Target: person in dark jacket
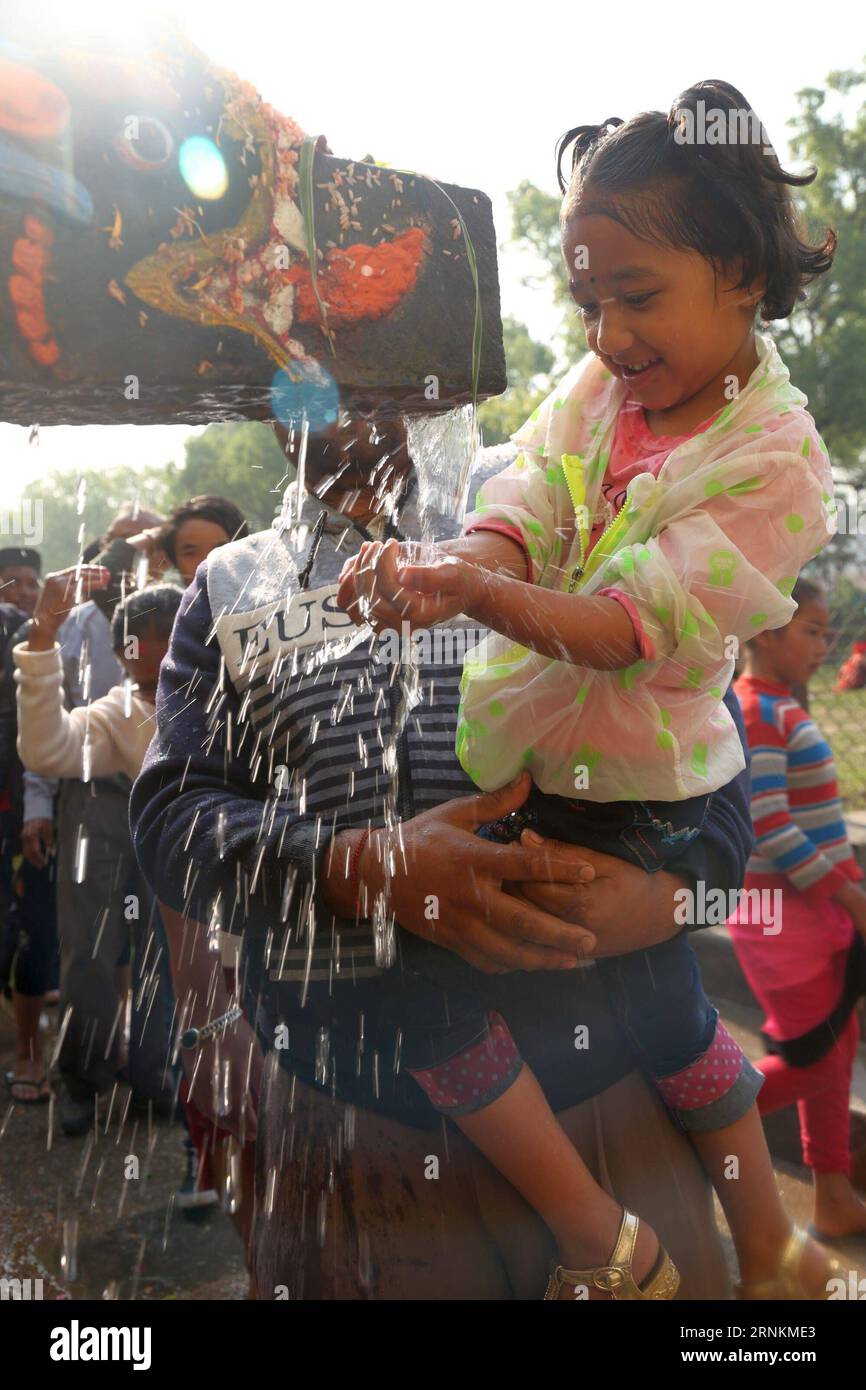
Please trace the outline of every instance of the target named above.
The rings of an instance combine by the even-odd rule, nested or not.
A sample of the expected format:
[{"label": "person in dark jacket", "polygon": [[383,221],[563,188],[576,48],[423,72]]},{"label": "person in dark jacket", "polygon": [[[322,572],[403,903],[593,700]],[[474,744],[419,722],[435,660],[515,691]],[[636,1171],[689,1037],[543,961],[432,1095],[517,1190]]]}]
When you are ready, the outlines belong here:
[{"label": "person in dark jacket", "polygon": [[[4,1078],[10,1097],[18,1104],[42,1104],[50,1098],[39,1025],[47,995],[58,986],[59,964],[56,927],[55,866],[53,858],[40,868],[31,863],[22,855],[23,769],[16,749],[17,725],[14,667],[11,654],[21,628],[31,618],[30,591],[34,585],[38,597],[39,555],[34,551],[0,551],[0,581],[5,585],[12,572],[16,594],[30,611],[6,603],[0,604],[0,988],[11,994],[16,1022],[16,1063]],[[4,559],[16,562],[4,568]]]},{"label": "person in dark jacket", "polygon": [[[714,797],[702,836],[669,872],[650,876],[618,859],[567,846],[496,845],[475,835],[477,827],[517,809],[523,797],[513,789],[478,797],[453,752],[464,639],[458,627],[441,630],[441,648],[402,679],[355,630],[335,602],[337,578],[346,556],[366,538],[418,534],[417,488],[404,440],[381,430],[372,445],[334,436],[307,453],[306,477],[319,499],[292,494],[275,529],[220,548],[201,565],[183,600],[159,683],[156,733],[130,801],[133,836],[140,863],[158,896],[188,917],[243,936],[244,1002],[267,1057],[258,1121],[260,1208],[254,1255],[260,1296],[370,1297],[516,1296],[523,1286],[500,1223],[491,1222],[512,1293],[486,1268],[475,1236],[465,1270],[436,1257],[429,1233],[441,1220],[456,1239],[467,1218],[463,1188],[467,1152],[455,1172],[457,1187],[406,1180],[413,1197],[382,1194],[395,1219],[358,1229],[362,1169],[372,1176],[385,1148],[413,1166],[424,1144],[435,1158],[442,1121],[400,1065],[400,1021],[411,1004],[395,954],[394,922],[475,964],[483,976],[488,1006],[503,1013],[552,1106],[577,1140],[586,1104],[603,1110],[595,1167],[630,1148],[622,1126],[637,1115],[659,1158],[652,1172],[617,1172],[617,1192],[643,1180],[641,1201],[695,1296],[724,1296],[725,1276],[699,1173],[634,1073],[635,1058],[590,970],[572,971],[593,954],[619,954],[674,936],[674,892],[702,880],[726,891],[739,886],[752,842],[746,772]],[[358,862],[369,826],[385,824],[394,835],[385,911],[358,921]],[[334,1202],[316,1184],[330,1163],[341,1176]],[[594,1044],[575,1064],[575,1024],[586,1026]],[[688,1219],[702,1225],[701,1253],[688,1249]],[[306,1183],[290,1160],[297,1143],[307,1155]],[[339,1257],[321,1258],[331,1218]],[[365,1152],[349,1157],[355,1132],[365,1134]],[[458,527],[439,517],[436,535],[455,535]],[[405,1218],[414,1232],[414,1246],[399,1233]],[[459,1135],[450,1131],[446,1143],[460,1153]]]}]

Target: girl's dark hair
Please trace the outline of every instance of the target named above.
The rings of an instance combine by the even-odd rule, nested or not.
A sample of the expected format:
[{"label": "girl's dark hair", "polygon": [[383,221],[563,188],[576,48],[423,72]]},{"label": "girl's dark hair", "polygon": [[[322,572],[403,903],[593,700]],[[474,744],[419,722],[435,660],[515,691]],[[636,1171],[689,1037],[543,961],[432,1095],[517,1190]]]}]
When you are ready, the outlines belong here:
[{"label": "girl's dark hair", "polygon": [[821,585],[810,579],[798,578],[792,591],[791,598],[800,606],[816,600],[824,600],[825,592]]},{"label": "girl's dark hair", "polygon": [[[818,170],[799,175],[783,171],[760,122],[742,94],[728,83],[711,79],[689,88],[675,100],[668,114],[646,111],[625,122],[613,117],[596,126],[577,126],[562,136],[557,145],[557,175],[564,197],[562,221],[576,214],[609,216],[637,237],[671,247],[694,249],[720,270],[743,264],[738,288],[745,289],[763,274],[767,287],[761,301],[761,317],[765,322],[788,317],[797,301],[804,298],[803,285],[830,269],[838,240],[830,228],[820,246],[809,245],[790,189],[812,183]],[[703,143],[700,136],[719,133],[721,127],[726,135],[724,143]],[[563,178],[562,159],[572,146],[570,178]],[[698,129],[711,116],[714,129]]]},{"label": "girl's dark hair", "polygon": [[171,633],[174,622],[184,592],[179,586],[168,584],[158,584],[130,593],[116,608],[111,621],[112,648],[116,653],[123,652],[128,636],[133,635],[140,638],[151,632],[167,640]]},{"label": "girl's dark hair", "polygon": [[234,503],[218,495],[200,495],[174,508],[159,533],[159,544],[176,566],[176,541],[178,530],[187,520],[196,519],[210,521],[221,526],[231,540],[242,538],[250,535],[250,528],[244,516]]}]

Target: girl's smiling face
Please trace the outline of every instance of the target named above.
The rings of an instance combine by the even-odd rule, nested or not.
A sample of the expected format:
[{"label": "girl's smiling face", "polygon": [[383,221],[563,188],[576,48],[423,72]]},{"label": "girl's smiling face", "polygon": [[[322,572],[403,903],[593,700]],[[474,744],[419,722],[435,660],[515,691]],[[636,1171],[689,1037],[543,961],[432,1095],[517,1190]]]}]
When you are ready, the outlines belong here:
[{"label": "girl's smiling face", "polygon": [[612,373],[627,383],[632,397],[645,407],[650,428],[658,434],[686,434],[724,406],[744,386],[758,362],[754,339],[755,303],[761,296],[759,287],[737,289],[737,269],[715,276],[711,264],[696,251],[669,248],[639,238],[608,216],[576,212],[563,225],[562,243],[572,294],[581,314],[589,347]]}]

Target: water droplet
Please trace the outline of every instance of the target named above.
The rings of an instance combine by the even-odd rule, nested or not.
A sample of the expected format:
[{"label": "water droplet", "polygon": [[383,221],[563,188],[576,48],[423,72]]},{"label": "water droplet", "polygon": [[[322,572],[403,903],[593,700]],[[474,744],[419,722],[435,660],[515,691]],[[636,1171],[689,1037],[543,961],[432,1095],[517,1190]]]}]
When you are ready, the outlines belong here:
[{"label": "water droplet", "polygon": [[222,1207],[230,1215],[236,1214],[240,1207],[242,1199],[242,1154],[241,1147],[235,1138],[230,1138],[228,1145],[228,1149],[223,1180]]},{"label": "water droplet", "polygon": [[327,1081],[330,1050],[329,1031],[322,1026],[318,1031],[316,1039],[315,1062],[315,1079],[318,1084],[325,1085]]},{"label": "water droplet", "polygon": [[277,1171],[276,1167],[271,1167],[268,1171],[266,1183],[264,1206],[266,1216],[271,1217],[274,1211],[274,1201],[277,1177]]},{"label": "water droplet", "polygon": [[358,1245],[358,1273],[359,1281],[363,1289],[368,1292],[372,1291],[373,1285],[374,1273],[368,1232],[362,1230],[359,1234]]},{"label": "water droplet", "polygon": [[68,1283],[74,1281],[77,1277],[78,1217],[72,1217],[64,1220],[62,1224],[60,1263],[60,1276],[63,1281]]},{"label": "water droplet", "polygon": [[86,874],[88,847],[88,836],[82,823],[78,828],[76,842],[73,878],[74,883],[80,884],[84,882]]}]

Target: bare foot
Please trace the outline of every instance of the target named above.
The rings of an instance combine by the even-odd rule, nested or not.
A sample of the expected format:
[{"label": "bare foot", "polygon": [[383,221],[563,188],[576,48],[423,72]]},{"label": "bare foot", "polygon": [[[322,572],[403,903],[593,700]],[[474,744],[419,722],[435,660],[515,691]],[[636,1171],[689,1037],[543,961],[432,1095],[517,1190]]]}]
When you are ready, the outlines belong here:
[{"label": "bare foot", "polygon": [[832,1193],[816,1191],[813,1216],[813,1224],[817,1232],[831,1240],[851,1235],[866,1234],[866,1205],[859,1199],[847,1179],[845,1185],[840,1185],[839,1190]]}]

